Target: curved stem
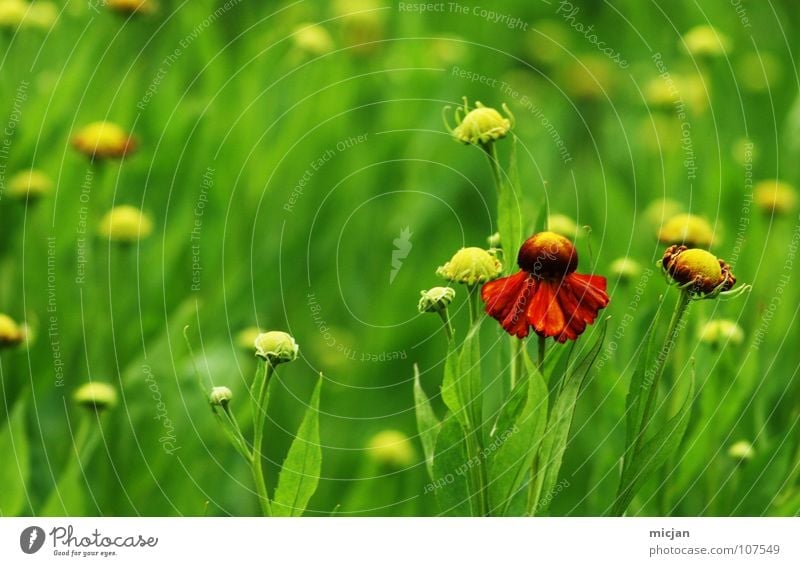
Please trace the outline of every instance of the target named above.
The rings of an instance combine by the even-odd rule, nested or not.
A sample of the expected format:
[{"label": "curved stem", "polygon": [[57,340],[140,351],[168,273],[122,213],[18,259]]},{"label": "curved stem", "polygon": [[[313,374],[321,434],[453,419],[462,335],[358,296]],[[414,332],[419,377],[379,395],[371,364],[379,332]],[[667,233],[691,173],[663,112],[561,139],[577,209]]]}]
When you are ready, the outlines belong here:
[{"label": "curved stem", "polygon": [[449,317],[448,312],[446,308],[437,311],[442,320],[445,331],[447,336],[448,342],[452,342],[454,337],[453,330]]}]

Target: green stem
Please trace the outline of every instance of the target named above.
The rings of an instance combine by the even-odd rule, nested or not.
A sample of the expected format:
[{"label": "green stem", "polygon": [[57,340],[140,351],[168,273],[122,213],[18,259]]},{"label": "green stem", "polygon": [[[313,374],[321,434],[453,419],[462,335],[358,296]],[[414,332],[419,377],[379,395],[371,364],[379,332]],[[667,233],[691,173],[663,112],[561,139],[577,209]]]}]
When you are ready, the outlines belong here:
[{"label": "green stem", "polygon": [[449,317],[448,312],[446,308],[437,311],[442,320],[445,332],[447,336],[448,342],[452,342],[454,335],[452,326]]},{"label": "green stem", "polygon": [[538,366],[539,370],[543,373],[544,369],[544,362],[546,354],[546,337],[537,334],[538,340]]},{"label": "green stem", "polygon": [[658,394],[659,384],[669,357],[682,328],[682,322],[692,298],[689,293],[682,290],[679,297],[666,335],[664,344],[658,355],[663,357],[656,369],[645,406],[637,437],[630,457],[635,459],[643,442],[652,417],[652,411]]},{"label": "green stem", "polygon": [[262,463],[263,458],[262,449],[264,428],[267,411],[267,398],[268,384],[274,369],[269,362],[265,360],[263,373],[258,371],[262,378],[254,380],[251,392],[251,398],[253,403],[254,427],[251,470],[263,515],[268,517],[272,515],[271,506],[264,477]]},{"label": "green stem", "polygon": [[492,171],[493,177],[498,195],[501,190],[503,181],[502,172],[499,165],[499,160],[496,148],[494,142],[490,142],[485,144],[481,144],[481,147],[486,154]]}]

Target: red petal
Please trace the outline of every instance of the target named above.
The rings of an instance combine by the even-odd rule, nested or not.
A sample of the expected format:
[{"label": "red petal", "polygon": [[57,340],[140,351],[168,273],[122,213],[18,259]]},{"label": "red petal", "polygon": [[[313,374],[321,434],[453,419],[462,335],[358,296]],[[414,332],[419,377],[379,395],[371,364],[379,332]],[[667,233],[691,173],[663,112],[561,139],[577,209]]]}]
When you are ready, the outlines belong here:
[{"label": "red petal", "polygon": [[543,280],[537,287],[532,297],[527,313],[527,320],[539,335],[547,337],[560,335],[564,330],[566,323],[565,317],[557,298],[559,291],[559,283]]},{"label": "red petal", "polygon": [[593,323],[597,316],[599,310],[608,304],[609,298],[605,291],[606,287],[606,279],[600,276],[588,275],[573,273],[566,277],[558,295],[561,306],[568,319],[565,331],[556,339],[562,343],[569,339],[576,339],[585,329],[587,324]]},{"label": "red petal", "polygon": [[524,315],[525,309],[532,291],[535,287],[536,280],[523,270],[513,275],[486,283],[481,290],[481,296],[486,305],[485,309],[486,313],[498,320],[507,332],[520,338],[525,338],[528,334],[527,322]]}]

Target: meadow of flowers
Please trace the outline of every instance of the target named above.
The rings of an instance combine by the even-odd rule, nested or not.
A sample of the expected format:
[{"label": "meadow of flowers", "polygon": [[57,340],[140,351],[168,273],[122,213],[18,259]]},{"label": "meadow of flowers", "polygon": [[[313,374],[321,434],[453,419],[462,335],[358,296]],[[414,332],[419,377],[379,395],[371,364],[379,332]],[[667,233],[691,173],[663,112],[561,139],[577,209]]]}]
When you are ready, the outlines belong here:
[{"label": "meadow of flowers", "polygon": [[792,0],[762,3],[721,0],[664,6],[638,1],[467,2],[178,0],[0,0],[0,263],[0,516],[251,516],[793,516],[800,513],[799,265],[800,99],[796,34],[800,20]]}]

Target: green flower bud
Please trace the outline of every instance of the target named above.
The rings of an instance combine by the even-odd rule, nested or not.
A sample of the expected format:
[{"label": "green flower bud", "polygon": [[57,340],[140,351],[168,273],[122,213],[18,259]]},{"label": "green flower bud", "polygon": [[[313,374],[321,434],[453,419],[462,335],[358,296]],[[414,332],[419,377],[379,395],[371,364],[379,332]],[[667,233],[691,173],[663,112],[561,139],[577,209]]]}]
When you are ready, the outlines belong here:
[{"label": "green flower bud", "polygon": [[102,218],[98,232],[100,236],[114,242],[125,244],[135,243],[151,234],[153,229],[152,221],[147,215],[135,207],[127,205],[122,205],[114,208]]},{"label": "green flower bud", "polygon": [[455,297],[455,290],[448,287],[434,287],[426,291],[421,291],[421,296],[418,307],[420,313],[436,313],[445,310]]},{"label": "green flower bud", "polygon": [[334,48],[333,40],[327,30],[320,25],[307,23],[299,26],[294,30],[293,39],[296,47],[304,52],[314,56],[320,56],[331,52]]},{"label": "green flower bud", "polygon": [[391,468],[400,469],[410,466],[415,462],[416,456],[414,448],[408,437],[402,432],[395,430],[386,430],[376,434],[367,444],[367,451],[371,459],[380,464]]},{"label": "green flower bud", "polygon": [[613,261],[610,267],[611,272],[615,274],[621,281],[626,282],[630,281],[640,276],[642,269],[641,265],[633,259],[627,257],[623,257]]},{"label": "green flower bud", "polygon": [[233,395],[229,388],[224,386],[218,386],[212,388],[209,398],[210,404],[213,406],[219,406],[224,408],[231,400]]},{"label": "green flower bud", "polygon": [[470,110],[466,97],[464,97],[464,105],[456,110],[455,116],[457,125],[452,131],[453,136],[462,143],[476,145],[489,143],[505,137],[513,126],[513,118],[505,104],[502,108],[508,117],[504,118],[496,109],[485,106],[477,100],[474,108]]},{"label": "green flower bud", "polygon": [[578,234],[578,226],[574,220],[567,215],[559,214],[553,214],[548,217],[548,230],[552,232],[570,239],[571,240],[575,240]]},{"label": "green flower bud", "polygon": [[256,339],[262,332],[258,327],[252,326],[245,328],[238,333],[235,338],[235,343],[238,348],[245,351],[250,352],[252,349]]},{"label": "green flower bud", "polygon": [[501,249],[501,241],[499,232],[495,232],[494,234],[490,235],[487,239],[487,243],[489,248],[496,249]]},{"label": "green flower bud", "polygon": [[691,55],[699,57],[712,57],[725,55],[730,49],[730,41],[725,35],[718,32],[714,27],[707,25],[701,25],[693,28],[686,33],[683,37],[683,42],[687,50]]},{"label": "green flower bud", "polygon": [[498,277],[502,270],[502,264],[497,258],[485,250],[475,247],[468,247],[460,250],[444,265],[436,270],[437,275],[449,281],[466,284],[471,286],[489,281]]},{"label": "green flower bud", "polygon": [[21,200],[35,201],[51,192],[53,185],[52,180],[43,172],[36,170],[26,170],[18,173],[9,180],[7,191],[6,193],[9,197]]},{"label": "green flower bud", "polygon": [[256,350],[256,356],[264,360],[274,366],[281,363],[294,361],[298,357],[299,347],[292,336],[284,332],[278,331],[269,331],[271,332],[262,333],[257,336],[254,342]]},{"label": "green flower bud", "polygon": [[730,457],[741,462],[751,460],[755,455],[755,451],[751,443],[746,440],[742,440],[735,443],[729,447],[728,452],[729,457]]},{"label": "green flower bud", "polygon": [[726,319],[710,320],[702,327],[699,336],[699,340],[715,347],[719,347],[728,343],[735,345],[739,345],[743,343],[744,339],[744,331],[736,322]]},{"label": "green flower bud", "polygon": [[101,382],[91,382],[83,385],[76,390],[73,394],[73,399],[75,403],[85,408],[99,412],[108,409],[113,408],[117,402],[117,391],[109,384]]}]

